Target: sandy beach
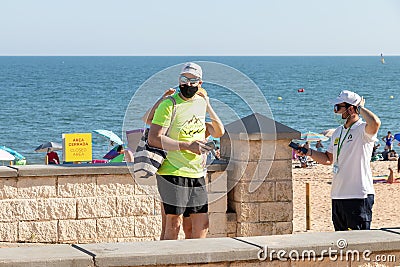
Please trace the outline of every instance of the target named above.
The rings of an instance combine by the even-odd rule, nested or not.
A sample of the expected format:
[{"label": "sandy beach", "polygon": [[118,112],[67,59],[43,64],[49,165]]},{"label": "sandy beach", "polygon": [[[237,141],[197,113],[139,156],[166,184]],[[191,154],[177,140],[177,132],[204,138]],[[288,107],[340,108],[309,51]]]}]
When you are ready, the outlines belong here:
[{"label": "sandy beach", "polygon": [[[311,222],[311,231],[315,232],[334,231],[333,225],[331,221],[331,202],[330,195],[332,172],[332,166],[326,166],[319,164],[314,166],[305,168],[293,168],[294,214],[293,225],[294,223],[294,232],[306,232],[305,208],[306,190],[306,183],[310,183]],[[400,195],[400,183],[395,184],[379,183],[374,184],[375,192],[375,203],[373,209],[373,219],[371,228],[396,227],[400,226],[400,205],[396,202]],[[389,175],[388,166],[397,171],[397,161],[378,161],[376,162],[371,162],[371,167],[373,176]],[[298,162],[294,162],[293,167],[300,164]],[[400,176],[395,174],[395,177]]]}]

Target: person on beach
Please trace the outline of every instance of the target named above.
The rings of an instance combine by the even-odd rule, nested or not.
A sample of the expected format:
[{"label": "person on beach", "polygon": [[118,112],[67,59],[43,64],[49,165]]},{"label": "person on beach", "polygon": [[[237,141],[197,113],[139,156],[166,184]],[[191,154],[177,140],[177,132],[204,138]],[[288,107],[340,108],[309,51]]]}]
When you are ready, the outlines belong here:
[{"label": "person on beach", "polygon": [[388,131],[388,134],[382,138],[382,141],[386,142],[385,143],[385,149],[392,150],[393,143],[394,139],[394,137],[391,133],[391,131]]},{"label": "person on beach", "polygon": [[382,153],[382,157],[383,159],[381,160],[385,161],[388,161],[389,159],[389,149],[385,147],[384,151]]},{"label": "person on beach", "polygon": [[318,140],[315,146],[318,152],[322,152],[322,148],[324,147],[322,143],[321,144],[321,140]]},{"label": "person on beach", "polygon": [[372,158],[373,157],[377,156],[378,151],[377,151],[380,146],[380,145],[381,144],[377,143],[378,144],[374,143],[372,154]]},{"label": "person on beach", "polygon": [[128,148],[126,149],[124,149],[124,156],[125,162],[132,163],[130,162],[134,162],[134,156],[132,151]]},{"label": "person on beach", "polygon": [[308,164],[307,165],[308,157],[306,156],[298,156],[298,157],[300,164],[300,168],[307,168]]},{"label": "person on beach", "polygon": [[380,160],[382,159],[383,161],[383,156],[381,155],[382,154],[378,155],[378,151],[377,151],[380,146],[379,142],[378,144],[375,143],[373,147],[371,158],[371,162],[378,161],[376,160]]},{"label": "person on beach", "polygon": [[119,162],[123,162],[125,159],[125,150],[123,145],[118,145],[117,150],[116,148],[117,155],[109,161],[110,163]]},{"label": "person on beach", "polygon": [[[372,219],[372,207],[374,203],[374,193],[372,173],[370,167],[370,161],[373,148],[381,122],[379,118],[372,112],[365,107],[365,99],[353,92],[344,90],[331,102],[334,106],[334,113],[339,116],[343,124],[338,127],[332,135],[330,144],[326,152],[319,152],[309,148],[306,155],[310,156],[316,161],[321,164],[329,165],[333,164],[333,175],[331,192],[332,204],[332,219],[335,231],[356,230],[369,230]],[[364,118],[365,122],[361,120],[360,115]],[[299,149],[296,153],[303,154]]]},{"label": "person on beach", "polygon": [[171,99],[165,99],[160,102],[155,109],[148,136],[148,142],[150,146],[161,148],[168,151],[167,157],[159,169],[157,175],[157,183],[165,214],[165,232],[161,239],[177,239],[184,216],[191,219],[191,234],[188,238],[205,238],[207,234],[209,221],[208,216],[208,199],[207,195],[202,154],[205,154],[211,149],[205,145],[206,126],[205,117],[208,111],[213,128],[209,132],[215,137],[221,137],[224,133],[223,124],[211,106],[207,96],[197,94],[202,83],[202,70],[200,66],[191,62],[185,64],[179,76],[179,93],[172,96],[176,102],[176,114],[172,122],[169,136],[164,135],[170,125],[173,106]]},{"label": "person on beach", "polygon": [[[389,174],[387,182],[388,183],[392,184],[393,183],[398,183],[400,179],[400,177],[396,178],[394,178],[394,173],[393,169],[389,167],[388,170],[389,168]],[[400,158],[398,158],[397,169],[397,173],[400,173]]]},{"label": "person on beach", "polygon": [[58,152],[53,151],[49,151],[46,155],[46,164],[59,164],[60,162],[59,157],[57,153]]},{"label": "person on beach", "polygon": [[388,158],[389,161],[396,161],[398,159],[398,155],[395,150],[393,150],[393,149],[389,151]]}]

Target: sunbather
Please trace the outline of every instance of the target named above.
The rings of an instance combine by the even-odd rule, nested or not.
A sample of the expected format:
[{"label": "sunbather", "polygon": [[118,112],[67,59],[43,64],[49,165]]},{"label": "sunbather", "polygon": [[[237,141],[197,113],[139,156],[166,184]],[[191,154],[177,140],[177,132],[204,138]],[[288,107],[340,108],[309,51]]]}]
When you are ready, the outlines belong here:
[{"label": "sunbather", "polygon": [[[393,169],[389,167],[389,171],[390,171],[388,178],[387,183],[395,183],[400,182],[400,177],[396,178],[394,178],[394,174]],[[400,171],[400,157],[398,160],[397,169],[397,173],[399,173]]]}]

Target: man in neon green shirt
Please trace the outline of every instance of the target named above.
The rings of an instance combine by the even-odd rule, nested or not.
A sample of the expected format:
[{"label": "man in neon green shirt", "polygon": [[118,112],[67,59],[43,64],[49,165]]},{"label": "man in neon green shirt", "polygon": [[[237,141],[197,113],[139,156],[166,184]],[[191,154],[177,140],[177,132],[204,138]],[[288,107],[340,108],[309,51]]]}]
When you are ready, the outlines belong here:
[{"label": "man in neon green shirt", "polygon": [[[194,63],[186,63],[180,74],[179,81],[179,93],[174,95],[176,106],[175,116],[171,119],[174,107],[173,101],[166,99],[160,103],[155,111],[149,133],[148,145],[168,150],[167,158],[158,170],[157,181],[166,216],[165,234],[163,239],[177,239],[183,217],[190,216],[192,223],[192,238],[205,238],[208,230],[208,203],[206,187],[204,176],[204,156],[210,148],[205,145],[205,117],[207,111],[212,121],[213,137],[220,137],[225,132],[222,123],[210,105],[208,97],[196,94],[202,83],[202,70],[200,66]],[[171,126],[168,137],[165,131]]]}]

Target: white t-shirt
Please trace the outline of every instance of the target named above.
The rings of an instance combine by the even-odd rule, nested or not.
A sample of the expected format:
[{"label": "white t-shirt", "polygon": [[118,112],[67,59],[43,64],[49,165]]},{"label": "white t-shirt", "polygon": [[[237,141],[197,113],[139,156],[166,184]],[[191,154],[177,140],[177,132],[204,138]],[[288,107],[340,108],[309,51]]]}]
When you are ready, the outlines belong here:
[{"label": "white t-shirt", "polygon": [[[331,193],[331,199],[348,199],[355,198],[357,199],[366,198],[368,194],[374,194],[372,174],[370,166],[370,161],[374,144],[377,139],[376,134],[371,136],[365,133],[365,129],[366,123],[360,119],[352,125],[350,129],[346,129],[342,126],[338,127],[332,135],[330,144],[327,151],[333,154],[333,163],[338,165],[339,171],[333,174]],[[337,154],[339,144],[342,146],[337,160]]]}]

